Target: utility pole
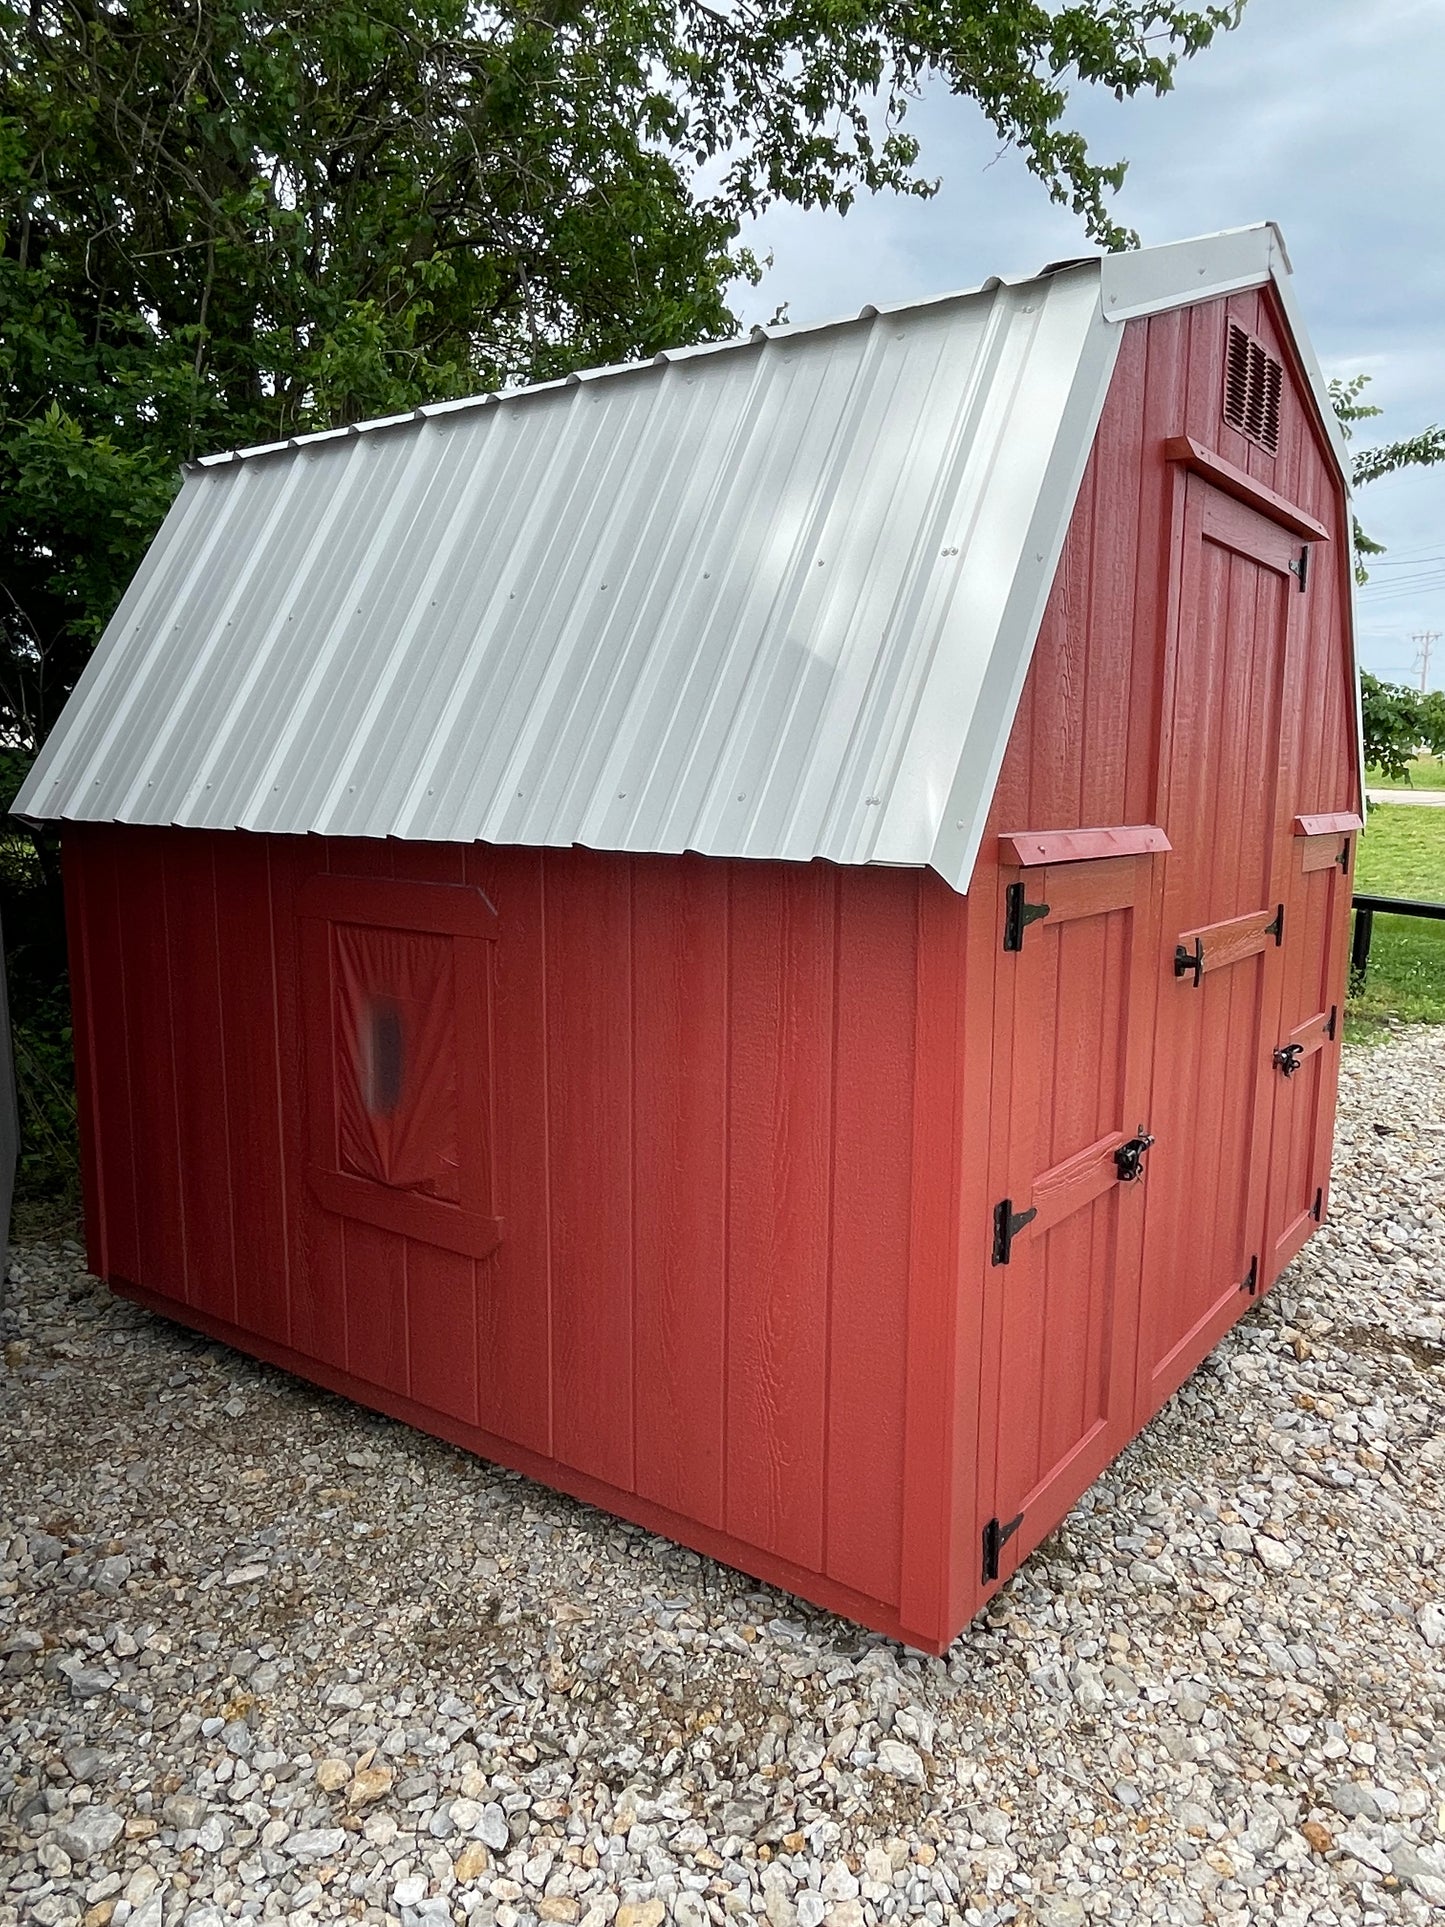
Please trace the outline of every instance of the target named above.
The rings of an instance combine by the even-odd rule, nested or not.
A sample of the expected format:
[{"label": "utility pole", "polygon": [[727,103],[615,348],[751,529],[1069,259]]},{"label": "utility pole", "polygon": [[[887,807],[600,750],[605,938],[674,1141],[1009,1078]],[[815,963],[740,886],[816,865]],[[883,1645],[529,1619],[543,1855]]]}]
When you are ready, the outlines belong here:
[{"label": "utility pole", "polygon": [[1417,664],[1419,675],[1419,690],[1422,695],[1427,692],[1430,662],[1434,644],[1441,639],[1440,632],[1420,632],[1412,635],[1411,640],[1417,647]]}]

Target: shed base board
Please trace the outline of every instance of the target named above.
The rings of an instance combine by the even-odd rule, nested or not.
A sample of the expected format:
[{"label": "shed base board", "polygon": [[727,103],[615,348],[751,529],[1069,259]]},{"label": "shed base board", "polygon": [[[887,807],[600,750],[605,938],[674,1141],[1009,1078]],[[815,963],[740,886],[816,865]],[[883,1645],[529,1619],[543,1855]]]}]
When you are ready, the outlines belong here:
[{"label": "shed base board", "polygon": [[546,1487],[641,1526],[655,1534],[929,1655],[945,1655],[960,1629],[944,1634],[906,1627],[894,1607],[778,1557],[559,1462],[457,1420],[198,1309],[149,1290],[123,1277],[112,1275],[104,1280],[112,1291],[146,1309],[353,1402],[525,1476]]}]

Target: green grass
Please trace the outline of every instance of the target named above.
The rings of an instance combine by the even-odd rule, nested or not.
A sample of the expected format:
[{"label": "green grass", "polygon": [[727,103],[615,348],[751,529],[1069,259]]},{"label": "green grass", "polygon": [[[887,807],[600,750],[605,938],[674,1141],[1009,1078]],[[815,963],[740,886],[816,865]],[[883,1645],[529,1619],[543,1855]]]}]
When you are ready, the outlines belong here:
[{"label": "green grass", "polygon": [[[1376,1039],[1400,1022],[1445,1022],[1445,922],[1377,914],[1365,985],[1352,992],[1347,1010],[1346,1035],[1357,1042]],[[1366,833],[1360,838],[1355,887],[1356,891],[1445,902],[1445,811],[1384,804],[1371,808]]]},{"label": "green grass", "polygon": [[1404,790],[1413,789],[1445,789],[1445,758],[1428,755],[1411,759],[1405,776],[1401,778],[1389,777],[1373,766],[1367,770],[1367,786],[1372,789]]}]

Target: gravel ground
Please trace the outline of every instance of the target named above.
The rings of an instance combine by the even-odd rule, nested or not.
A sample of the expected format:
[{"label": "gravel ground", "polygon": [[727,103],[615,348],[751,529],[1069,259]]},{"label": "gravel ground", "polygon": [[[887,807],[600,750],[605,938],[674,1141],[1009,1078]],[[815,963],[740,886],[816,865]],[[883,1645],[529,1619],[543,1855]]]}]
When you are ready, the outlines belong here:
[{"label": "gravel ground", "polygon": [[85,1275],[74,1246],[22,1249],[5,1306],[4,1523],[0,1536],[0,1923],[218,1927],[228,1919],[332,1920],[697,1927],[752,1915],[780,1927],[917,1919],[1068,1927],[1088,1921],[1424,1922],[1445,1906],[1445,1342],[1445,1028],[1346,1053],[1334,1222],[943,1660],[929,1660],[113,1301]]}]

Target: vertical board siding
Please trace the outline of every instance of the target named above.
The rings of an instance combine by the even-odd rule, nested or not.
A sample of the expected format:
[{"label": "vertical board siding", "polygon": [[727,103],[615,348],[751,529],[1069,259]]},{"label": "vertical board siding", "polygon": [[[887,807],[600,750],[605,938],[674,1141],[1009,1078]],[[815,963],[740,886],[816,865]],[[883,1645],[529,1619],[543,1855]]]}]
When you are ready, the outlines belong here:
[{"label": "vertical board siding", "polygon": [[846,1583],[882,1599],[896,1596],[902,1553],[902,1494],[907,1357],[907,1306],[882,1281],[908,1278],[913,1171],[909,1151],[915,1093],[917,875],[901,890],[895,878],[873,870],[840,871],[837,882],[839,933],[835,998],[831,1271],[828,1295],[825,1566]]},{"label": "vertical board siding", "polygon": [[909,1138],[913,1170],[909,1227],[911,1260],[906,1325],[903,1467],[901,1609],[905,1627],[925,1646],[937,1627],[945,1639],[973,1613],[979,1572],[968,1551],[977,1544],[978,1448],[984,1303],[977,1285],[977,1249],[987,1217],[989,1116],[966,1108],[966,1096],[986,1092],[996,1039],[989,1018],[993,979],[983,920],[967,918],[966,902],[930,873],[918,879],[912,1122]]},{"label": "vertical board siding", "polygon": [[234,1254],[237,1319],[244,1301],[246,1321],[267,1338],[288,1343],[287,1171],[282,1131],[284,1099],[276,1033],[276,989],[269,854],[264,842],[238,836],[221,850],[225,882],[217,891],[213,858],[212,886],[217,910],[218,1034],[223,1055],[228,1169],[225,1177]]},{"label": "vertical board siding", "polygon": [[341,1221],[341,1274],[345,1313],[345,1369],[358,1378],[392,1392],[406,1394],[409,1388],[409,1321],[407,1295],[407,1240],[394,1232],[353,1220]]},{"label": "vertical board siding", "polygon": [[[290,1345],[298,1352],[345,1370],[347,1350],[343,1221],[315,1207],[307,1174],[310,1151],[307,1098],[307,1083],[333,1085],[330,1026],[314,1027],[306,1022],[305,1005],[318,998],[331,1007],[331,948],[314,925],[304,935],[297,914],[298,889],[305,878],[328,867],[326,846],[318,841],[289,842],[267,840],[272,857],[273,940],[276,962],[278,1056],[283,1069],[287,1164],[292,1176],[288,1233],[291,1246]],[[308,1061],[308,1047],[319,1038],[325,1041],[325,1061]]]},{"label": "vertical board siding", "polygon": [[730,1195],[728,1267],[726,1519],[729,1531],[746,1540],[776,1545],[792,1561],[815,1570],[822,1559],[827,1328],[817,1283],[828,1274],[836,872],[819,865],[796,873],[778,866],[742,866],[733,872],[729,965],[729,1093]]},{"label": "vertical board siding", "polygon": [[476,1267],[477,1422],[484,1431],[550,1458],[554,1452],[552,1392],[552,1248],[549,1232],[552,1191],[546,1093],[549,1079],[544,851],[498,851],[479,845],[464,852],[466,881],[482,890],[496,909],[505,938],[493,947],[492,1073],[494,1202],[504,1228],[499,1250]]},{"label": "vertical board siding", "polygon": [[173,956],[166,904],[164,831],[135,832],[130,861],[117,869],[117,885],[122,904],[119,933],[125,957],[123,1019],[128,1039],[130,1130],[143,1162],[137,1171],[136,1196],[138,1282],[155,1281],[155,1288],[185,1305],[192,1301],[193,1282],[188,1268],[176,1080],[175,1019],[171,990]]},{"label": "vertical board siding", "polygon": [[634,1489],[633,1359],[632,1144],[631,1092],[633,1039],[630,1031],[632,947],[631,861],[604,862],[578,851],[550,853],[544,870],[548,1158],[550,1182],[553,1426],[555,1456],[624,1490]]},{"label": "vertical board siding", "polygon": [[[902,1590],[919,1025],[918,873],[791,865],[88,827],[66,841],[78,955],[104,944],[113,962],[102,983],[77,975],[87,1012],[86,1101],[104,1181],[88,1180],[100,1251],[113,1275],[220,1325],[464,1429],[502,1453],[509,1444],[721,1536],[785,1572],[827,1575],[886,1621]],[[458,1024],[483,1027],[490,1076],[484,1132],[501,1244],[480,1261],[323,1208],[311,1190],[309,1089],[335,1086],[329,928],[297,911],[303,884],[329,872],[387,882],[470,883],[498,912],[483,1009],[458,1009]],[[950,1199],[954,1073],[944,1030],[926,1155],[940,1203]],[[934,1317],[949,1317],[957,1272],[948,1257],[928,1285]],[[946,1524],[941,1494],[925,1525],[935,1561]]]},{"label": "vertical board siding", "polygon": [[[278,1131],[282,1178],[281,1205],[284,1252],[276,1273],[285,1279],[285,1344],[299,1348],[297,1337],[297,1306],[301,1288],[300,1274],[305,1258],[303,1227],[309,1217],[302,1164],[305,1150],[305,1110],[297,984],[299,961],[293,882],[298,852],[286,845],[258,838],[254,841],[264,852],[268,876],[269,928],[267,935],[271,959],[271,1006],[257,987],[258,979],[247,978],[244,1000],[259,1030],[269,1021],[274,1033],[274,1057],[278,1096]],[[237,1174],[238,1197],[249,1202],[248,1194],[262,1181],[251,1166],[247,1174]],[[238,1276],[238,1315],[251,1299],[240,1296],[267,1289],[242,1275]]]},{"label": "vertical board siding", "polygon": [[83,1197],[95,1202],[95,1208],[86,1212],[85,1234],[87,1266],[95,1274],[105,1276],[109,1266],[104,1240],[105,1199],[98,1139],[91,1125],[94,1117],[97,1082],[94,1041],[96,1020],[93,979],[94,965],[84,912],[86,855],[77,843],[62,871],[68,950],[80,1177]]},{"label": "vertical board siding", "polygon": [[181,1150],[178,1166],[185,1226],[188,1303],[233,1323],[237,1311],[229,1158],[230,1116],[224,1054],[216,899],[212,841],[174,838],[157,844],[157,856],[163,876],[167,950],[170,963],[175,1105]]},{"label": "vertical board siding", "polygon": [[633,1095],[637,1181],[634,1190],[636,1277],[635,1389],[637,1488],[640,1494],[716,1528],[724,1524],[725,1366],[727,1254],[729,871],[705,858],[637,861],[633,876]]},{"label": "vertical board siding", "polygon": [[102,1275],[139,1282],[142,1272],[137,1206],[136,1140],[129,1126],[133,1111],[130,1035],[127,1024],[125,920],[122,915],[114,844],[103,836],[75,830],[64,839],[64,868],[76,1054],[77,1095],[81,1138],[86,1147],[83,1164],[88,1262]]}]

